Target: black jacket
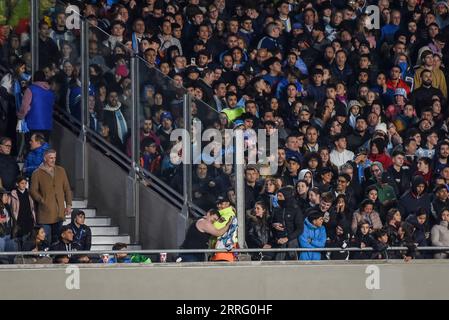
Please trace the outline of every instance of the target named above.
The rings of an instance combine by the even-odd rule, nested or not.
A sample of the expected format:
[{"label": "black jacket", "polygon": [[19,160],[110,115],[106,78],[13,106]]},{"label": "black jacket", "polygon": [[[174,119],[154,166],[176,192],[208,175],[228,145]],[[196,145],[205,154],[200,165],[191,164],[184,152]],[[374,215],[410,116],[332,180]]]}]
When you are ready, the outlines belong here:
[{"label": "black jacket", "polygon": [[51,246],[50,249],[52,251],[66,251],[69,253],[66,255],[58,255],[54,256],[54,262],[56,263],[60,263],[60,259],[64,257],[69,257],[69,263],[77,263],[80,256],[78,255],[72,255],[68,252],[76,251],[80,251],[81,250],[78,244],[71,242],[73,243],[66,244],[62,241],[61,240]]},{"label": "black jacket", "polygon": [[74,222],[72,221],[69,225],[72,230],[74,234],[73,242],[77,244],[80,248],[80,250],[87,251],[91,250],[91,244],[92,236],[90,227],[86,226],[87,225],[82,225],[78,228]]},{"label": "black jacket", "polygon": [[412,174],[409,169],[408,167],[402,167],[398,174],[392,165],[387,170],[388,180],[390,184],[395,190],[396,194],[398,198],[410,189],[411,180],[411,176]]},{"label": "black jacket", "polygon": [[294,188],[283,188],[278,191],[284,194],[285,200],[279,202],[280,207],[275,208],[273,211],[273,216],[272,223],[280,223],[284,225],[286,230],[280,231],[273,229],[274,238],[278,239],[284,237],[288,237],[289,241],[297,239],[300,234],[302,234],[304,226],[303,214],[296,201],[294,201],[294,195],[295,191]]},{"label": "black jacket", "polygon": [[15,186],[16,179],[20,172],[20,171],[15,159],[11,156],[10,155],[0,154],[0,178],[3,186],[6,190],[11,191]]}]

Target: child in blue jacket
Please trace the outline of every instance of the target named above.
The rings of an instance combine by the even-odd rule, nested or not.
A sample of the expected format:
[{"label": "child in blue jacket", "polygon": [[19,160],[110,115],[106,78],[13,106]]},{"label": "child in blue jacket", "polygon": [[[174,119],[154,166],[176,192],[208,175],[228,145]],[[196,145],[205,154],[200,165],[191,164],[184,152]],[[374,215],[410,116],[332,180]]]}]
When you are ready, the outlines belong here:
[{"label": "child in blue jacket", "polygon": [[[327,238],[325,228],[323,225],[323,214],[318,210],[310,213],[308,217],[304,220],[304,230],[302,234],[297,238],[301,248],[325,248],[326,238]],[[321,252],[301,252],[299,260],[321,260]]]}]

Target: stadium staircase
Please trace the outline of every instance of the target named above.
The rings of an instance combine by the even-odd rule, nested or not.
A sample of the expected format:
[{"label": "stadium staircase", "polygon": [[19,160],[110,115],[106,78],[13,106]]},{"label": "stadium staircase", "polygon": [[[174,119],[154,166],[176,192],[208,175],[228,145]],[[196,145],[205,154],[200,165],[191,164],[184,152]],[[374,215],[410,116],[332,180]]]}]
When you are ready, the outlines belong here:
[{"label": "stadium staircase", "polygon": [[97,209],[88,206],[87,200],[75,200],[73,203],[73,209],[78,209],[85,212],[86,219],[85,221],[86,225],[90,227],[92,232],[92,245],[91,250],[111,250],[113,245],[118,242],[126,243],[128,245],[128,249],[135,250],[141,250],[141,245],[131,244],[130,234],[121,234],[119,226],[112,225],[111,218],[106,216],[97,215]]}]

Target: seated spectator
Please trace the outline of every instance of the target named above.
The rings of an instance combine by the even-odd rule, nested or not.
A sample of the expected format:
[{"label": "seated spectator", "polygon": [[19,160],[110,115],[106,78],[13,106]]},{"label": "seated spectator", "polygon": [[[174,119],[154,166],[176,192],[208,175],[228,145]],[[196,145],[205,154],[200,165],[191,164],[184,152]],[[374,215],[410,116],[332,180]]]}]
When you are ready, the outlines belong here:
[{"label": "seated spectator", "polygon": [[[22,247],[22,251],[49,251],[50,248],[48,243],[46,240],[46,236],[44,228],[40,226],[34,226],[27,240],[23,243]],[[54,262],[48,255],[29,256],[16,256],[15,263],[22,263],[26,264],[30,263],[37,264],[49,264]]]},{"label": "seated spectator", "polygon": [[31,178],[32,173],[42,164],[44,157],[44,152],[50,148],[49,144],[45,140],[44,134],[37,132],[32,134],[30,140],[30,151],[25,159],[23,170],[24,174],[27,178]]},{"label": "seated spectator", "polygon": [[85,223],[85,215],[84,211],[80,210],[73,210],[71,214],[71,222],[68,226],[70,227],[73,233],[73,243],[76,243],[80,249],[80,250],[85,251],[89,251],[91,248],[92,236],[91,229]]},{"label": "seated spectator", "polygon": [[388,259],[389,257],[389,253],[387,250],[389,246],[388,243],[388,234],[386,230],[384,229],[377,229],[379,230],[375,230],[372,234],[373,240],[372,244],[373,250],[371,257],[371,259]]},{"label": "seated spectator", "polygon": [[76,243],[73,242],[74,235],[72,230],[69,225],[65,225],[61,227],[59,241],[55,243],[50,247],[50,251],[64,251],[69,252],[65,255],[57,255],[53,257],[55,263],[65,264],[74,263],[85,263],[91,261],[87,255],[76,255],[70,254],[70,252],[77,251],[81,250],[80,246]]},{"label": "seated spectator", "polygon": [[[324,248],[325,246],[327,236],[326,235],[326,231],[323,225],[324,220],[321,212],[317,211],[312,211],[304,221],[304,230],[302,234],[297,238],[301,248]],[[321,252],[301,252],[299,260],[321,260]]]},{"label": "seated spectator", "polygon": [[[116,252],[118,253],[114,253],[113,257],[109,258],[110,259],[106,262],[109,263],[131,263],[131,257],[127,254],[129,253],[124,253]],[[119,251],[123,250],[126,251],[127,249],[127,244],[123,243],[115,243],[112,248],[113,251]]]}]

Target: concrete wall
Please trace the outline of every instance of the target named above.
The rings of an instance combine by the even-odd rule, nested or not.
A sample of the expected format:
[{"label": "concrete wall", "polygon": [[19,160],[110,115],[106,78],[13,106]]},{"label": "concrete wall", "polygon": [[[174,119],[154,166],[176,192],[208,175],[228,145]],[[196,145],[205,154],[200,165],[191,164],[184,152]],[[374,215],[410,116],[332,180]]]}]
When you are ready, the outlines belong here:
[{"label": "concrete wall", "polygon": [[[66,289],[66,281],[73,273],[66,274],[65,266],[0,266],[1,299],[122,299],[249,299],[253,300],[300,299],[447,299],[449,295],[448,261],[416,261],[410,263],[398,262],[378,262],[370,266],[363,262],[339,262],[303,263],[299,262],[269,263],[241,262],[233,264],[214,263],[194,264],[153,264],[144,266],[134,265],[122,265],[81,266],[79,274],[79,289],[70,290]],[[376,284],[372,281],[372,268],[378,268],[379,289],[367,289],[366,284]]]}]

